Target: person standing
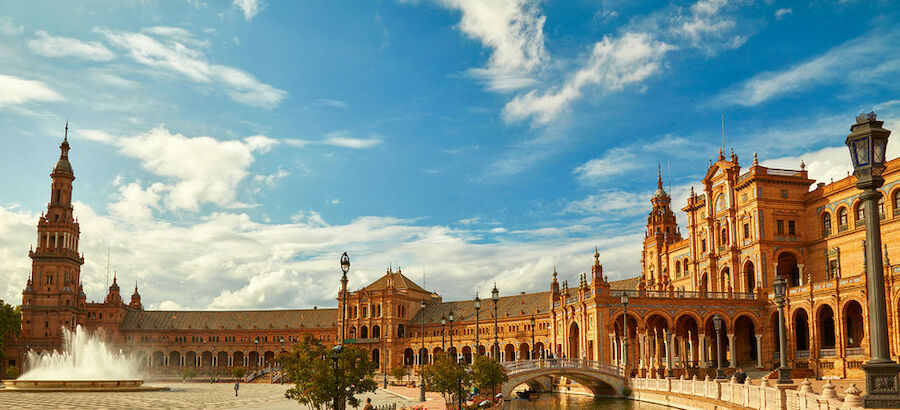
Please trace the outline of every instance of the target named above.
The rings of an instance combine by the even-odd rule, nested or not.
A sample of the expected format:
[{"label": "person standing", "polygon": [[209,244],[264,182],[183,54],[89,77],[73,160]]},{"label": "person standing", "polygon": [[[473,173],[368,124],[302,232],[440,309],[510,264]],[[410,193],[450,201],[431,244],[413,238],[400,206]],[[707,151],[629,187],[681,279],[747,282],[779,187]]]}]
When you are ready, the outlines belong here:
[{"label": "person standing", "polygon": [[736,382],[739,384],[744,384],[746,380],[747,376],[743,369],[739,368],[735,376]]},{"label": "person standing", "polygon": [[374,408],[372,404],[371,403],[371,399],[367,397],[365,407],[364,405],[363,410],[374,410]]},{"label": "person standing", "polygon": [[239,381],[240,380],[236,381],[234,385],[235,397],[238,397],[238,391],[240,387],[240,385]]}]

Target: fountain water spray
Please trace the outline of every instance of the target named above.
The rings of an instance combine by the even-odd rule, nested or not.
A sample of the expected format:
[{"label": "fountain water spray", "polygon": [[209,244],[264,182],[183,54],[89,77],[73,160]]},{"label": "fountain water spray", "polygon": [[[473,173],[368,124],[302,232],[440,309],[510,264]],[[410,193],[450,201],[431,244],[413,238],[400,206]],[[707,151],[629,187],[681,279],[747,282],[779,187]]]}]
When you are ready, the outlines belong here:
[{"label": "fountain water spray", "polygon": [[113,353],[100,335],[88,331],[78,325],[74,332],[63,328],[64,348],[62,352],[40,353],[32,351],[27,354],[26,361],[26,372],[17,380],[28,381],[41,381],[54,380],[59,381],[74,380],[133,380],[141,378],[137,360],[124,354],[123,352]]}]

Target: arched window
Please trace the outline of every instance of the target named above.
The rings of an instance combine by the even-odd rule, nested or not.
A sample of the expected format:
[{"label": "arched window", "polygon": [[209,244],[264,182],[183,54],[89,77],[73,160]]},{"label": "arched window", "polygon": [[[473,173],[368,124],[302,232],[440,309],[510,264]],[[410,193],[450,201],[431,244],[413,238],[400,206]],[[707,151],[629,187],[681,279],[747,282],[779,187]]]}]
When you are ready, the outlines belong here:
[{"label": "arched window", "polygon": [[822,231],[823,237],[827,237],[827,236],[831,235],[831,217],[830,213],[826,212],[824,212],[822,218]]},{"label": "arched window", "polygon": [[885,200],[883,196],[879,199],[878,205],[879,217],[879,219],[885,219]]},{"label": "arched window", "polygon": [[899,189],[894,192],[893,197],[893,216],[896,217],[900,216],[900,189]]},{"label": "arched window", "polygon": [[680,261],[676,261],[675,266],[676,277],[680,277],[681,275],[681,266]]},{"label": "arched window", "polygon": [[721,235],[720,246],[724,246],[728,244],[728,232],[727,227],[723,227],[721,231]]},{"label": "arched window", "polygon": [[861,226],[860,222],[864,222],[865,219],[864,204],[865,203],[861,202],[857,205],[856,210],[855,218],[856,226]]},{"label": "arched window", "polygon": [[839,228],[843,228],[846,229],[848,222],[847,208],[843,207],[841,207],[838,212],[839,226]]},{"label": "arched window", "polygon": [[721,194],[716,198],[715,202],[715,206],[714,208],[716,212],[717,212],[721,211],[725,209],[725,195]]},{"label": "arched window", "polygon": [[404,338],[405,336],[405,329],[403,324],[399,324],[401,325],[398,325],[398,330],[397,337],[400,338]]}]

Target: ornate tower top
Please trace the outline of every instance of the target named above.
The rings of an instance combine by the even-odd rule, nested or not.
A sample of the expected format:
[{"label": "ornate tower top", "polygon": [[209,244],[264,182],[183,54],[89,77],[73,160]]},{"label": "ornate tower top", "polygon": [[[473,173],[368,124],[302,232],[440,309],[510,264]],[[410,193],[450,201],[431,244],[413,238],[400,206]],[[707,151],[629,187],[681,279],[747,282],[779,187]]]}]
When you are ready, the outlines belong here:
[{"label": "ornate tower top", "polygon": [[141,297],[138,291],[138,289],[137,280],[135,284],[135,288],[134,292],[131,297],[131,301],[128,306],[134,309],[141,310],[143,309],[141,302]]}]

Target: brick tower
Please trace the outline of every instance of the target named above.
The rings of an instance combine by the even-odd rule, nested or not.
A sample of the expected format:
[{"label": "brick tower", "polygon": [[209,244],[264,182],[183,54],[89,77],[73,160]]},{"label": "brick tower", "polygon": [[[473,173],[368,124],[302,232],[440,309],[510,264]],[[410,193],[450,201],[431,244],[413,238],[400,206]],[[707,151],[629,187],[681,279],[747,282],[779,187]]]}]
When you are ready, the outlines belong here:
[{"label": "brick tower", "polygon": [[37,246],[28,252],[32,262],[32,270],[23,294],[21,342],[29,344],[32,349],[58,349],[61,345],[61,328],[73,329],[86,318],[85,303],[80,278],[80,270],[84,260],[78,251],[80,231],[79,224],[73,215],[72,198],[72,185],[75,178],[72,167],[68,159],[67,123],[66,134],[60,147],[61,153],[58,161],[51,174],[51,195],[46,212],[40,217],[37,227]]},{"label": "brick tower", "polygon": [[644,241],[644,251],[642,255],[642,260],[644,279],[648,285],[659,285],[667,282],[669,274],[665,259],[661,257],[667,250],[668,245],[681,239],[674,212],[670,208],[671,197],[664,189],[660,170],[658,176],[657,189],[651,200],[652,208],[648,216],[646,237]]}]

